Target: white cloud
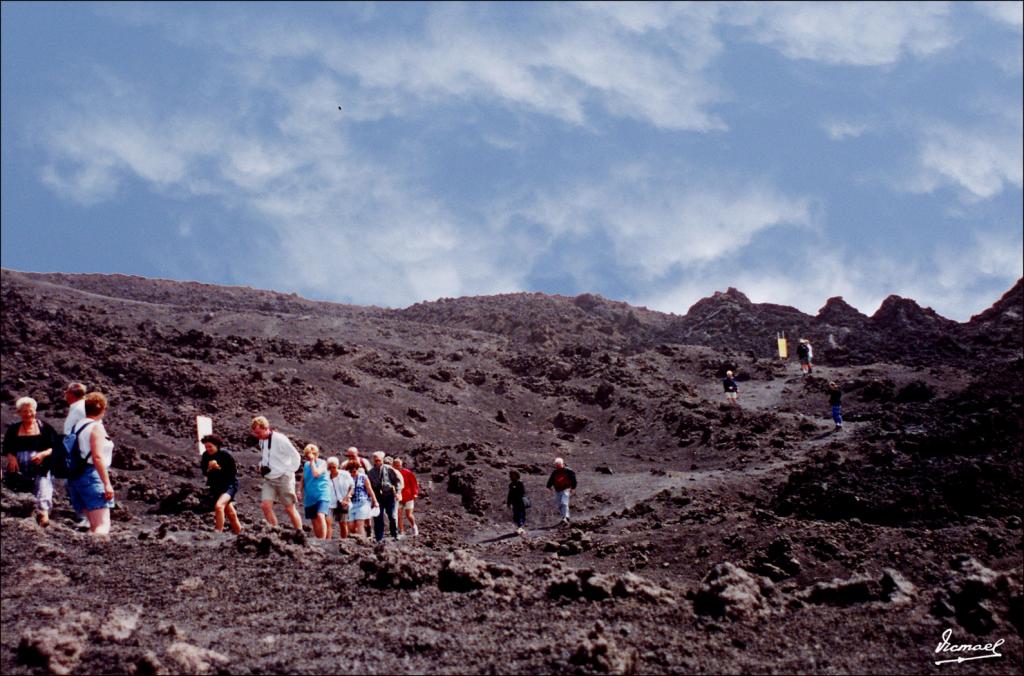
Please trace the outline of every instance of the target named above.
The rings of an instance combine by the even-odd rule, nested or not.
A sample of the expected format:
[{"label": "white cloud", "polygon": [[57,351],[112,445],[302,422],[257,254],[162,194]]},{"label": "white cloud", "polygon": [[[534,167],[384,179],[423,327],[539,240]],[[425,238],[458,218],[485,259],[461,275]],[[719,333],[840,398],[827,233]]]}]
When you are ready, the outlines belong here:
[{"label": "white cloud", "polygon": [[837,120],[832,120],[822,123],[822,127],[832,140],[841,141],[850,138],[856,138],[864,134],[869,128],[868,124]]},{"label": "white cloud", "polygon": [[724,122],[710,110],[726,96],[704,72],[722,48],[715,34],[716,6],[691,5],[625,4],[531,5],[517,11],[526,27],[511,31],[504,21],[495,21],[496,5],[425,4],[426,20],[404,32],[383,37],[375,31],[347,34],[328,22],[263,20],[249,12],[244,18],[229,16],[214,20],[178,13],[162,19],[151,11],[132,16],[134,21],[158,23],[183,43],[213,46],[244,62],[239,66],[259,78],[266,65],[305,59],[317,60],[343,79],[359,84],[360,96],[346,100],[346,114],[356,119],[371,119],[405,113],[427,105],[459,99],[473,99],[544,114],[578,125],[588,125],[587,106],[599,105],[613,115],[632,118],[666,129],[705,131],[724,129]]},{"label": "white cloud", "polygon": [[790,59],[807,59],[837,65],[866,66],[892,65],[906,56],[928,57],[953,45],[956,39],[949,17],[949,3],[905,2],[778,2],[741,4],[732,7],[727,20],[748,26],[753,40],[777,49]]},{"label": "white cloud", "polygon": [[923,130],[918,155],[918,174],[911,179],[908,188],[915,192],[932,192],[944,186],[953,186],[961,189],[967,199],[988,199],[1000,193],[1005,189],[1015,187],[1019,189],[1024,185],[1024,143],[1018,114],[1016,124],[1008,125],[998,123],[984,127],[962,129],[943,124],[931,125]]},{"label": "white cloud", "polygon": [[1016,1],[1007,1],[980,2],[971,3],[971,5],[993,20],[1007,25],[1020,31],[1024,25],[1024,2]]},{"label": "white cloud", "polygon": [[544,224],[554,237],[568,234],[578,236],[599,234],[607,238],[614,248],[616,262],[638,282],[647,283],[662,277],[678,266],[711,262],[743,249],[762,231],[779,226],[809,227],[813,224],[809,200],[787,196],[769,185],[750,181],[714,180],[710,177],[669,176],[664,167],[656,169],[642,165],[633,165],[620,170],[604,182],[580,184],[542,197],[526,214],[531,220]]}]

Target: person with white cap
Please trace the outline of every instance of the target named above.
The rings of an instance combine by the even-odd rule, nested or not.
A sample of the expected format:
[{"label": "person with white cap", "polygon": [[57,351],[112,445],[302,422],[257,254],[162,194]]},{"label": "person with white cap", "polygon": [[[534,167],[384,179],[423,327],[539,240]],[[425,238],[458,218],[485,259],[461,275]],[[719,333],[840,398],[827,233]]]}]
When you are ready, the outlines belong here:
[{"label": "person with white cap", "polygon": [[576,472],[566,467],[563,458],[556,458],[554,462],[555,468],[552,472],[546,486],[554,491],[556,500],[556,505],[559,510],[562,523],[569,524],[570,520],[570,497],[577,487]]}]

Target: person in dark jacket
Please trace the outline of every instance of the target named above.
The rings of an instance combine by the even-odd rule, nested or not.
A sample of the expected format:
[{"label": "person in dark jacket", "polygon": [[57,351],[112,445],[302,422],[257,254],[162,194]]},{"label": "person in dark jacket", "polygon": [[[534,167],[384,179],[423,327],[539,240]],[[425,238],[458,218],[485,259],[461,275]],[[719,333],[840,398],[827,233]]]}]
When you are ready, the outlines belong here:
[{"label": "person in dark jacket", "polygon": [[527,501],[524,482],[522,483],[520,473],[512,469],[509,473],[510,482],[506,501],[506,505],[512,508],[514,521],[517,527],[517,531],[521,536],[525,531]]},{"label": "person in dark jacket", "polygon": [[727,401],[732,405],[738,405],[738,385],[734,377],[733,371],[726,371],[726,376],[722,382]]},{"label": "person in dark jacket", "polygon": [[841,401],[842,393],[835,380],[828,383],[827,390],[836,432],[841,431],[843,426],[841,407]]},{"label": "person in dark jacket", "polygon": [[225,449],[223,439],[215,435],[206,435],[201,441],[205,449],[200,461],[202,473],[206,476],[210,500],[214,507],[215,529],[218,533],[223,531],[226,516],[234,533],[239,534],[242,529],[233,502],[238,490],[238,481],[236,464],[231,454]]},{"label": "person in dark jacket", "polygon": [[813,370],[813,348],[808,338],[800,338],[797,349],[797,353],[803,375],[806,376],[811,374]]},{"label": "person in dark jacket", "polygon": [[384,540],[384,521],[386,516],[388,520],[389,529],[392,539],[398,539],[397,520],[395,509],[399,495],[400,477],[394,469],[384,464],[385,453],[379,451],[372,454],[373,465],[367,473],[367,477],[380,506],[380,512],[373,518],[374,538],[378,543]]},{"label": "person in dark jacket", "polygon": [[48,458],[52,452],[54,445],[61,442],[54,428],[46,422],[37,417],[37,402],[30,397],[21,397],[15,403],[15,409],[21,420],[8,426],[3,437],[6,478],[9,484],[19,490],[32,490],[36,500],[36,518],[41,527],[49,524],[49,513],[53,505],[53,487]]},{"label": "person in dark jacket", "polygon": [[551,474],[547,483],[547,487],[555,492],[556,503],[564,524],[568,524],[570,514],[569,503],[571,495],[577,487],[577,479],[574,471],[566,467],[563,458],[556,458],[554,462],[555,468]]}]

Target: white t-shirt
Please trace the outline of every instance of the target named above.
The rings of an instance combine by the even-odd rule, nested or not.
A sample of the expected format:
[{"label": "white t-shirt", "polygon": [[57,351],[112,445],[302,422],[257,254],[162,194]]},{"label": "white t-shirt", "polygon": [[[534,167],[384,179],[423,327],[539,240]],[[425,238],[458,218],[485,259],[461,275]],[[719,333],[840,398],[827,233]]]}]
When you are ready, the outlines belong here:
[{"label": "white t-shirt", "polygon": [[338,476],[329,479],[329,483],[331,487],[330,498],[330,507],[333,509],[337,507],[339,503],[349,492],[354,486],[354,480],[348,472],[344,471],[339,471]]},{"label": "white t-shirt", "polygon": [[290,473],[294,474],[299,468],[302,461],[299,452],[283,433],[273,431],[269,439],[259,441],[259,447],[261,454],[261,464],[269,466],[271,470],[266,479],[274,479]]},{"label": "white t-shirt", "polygon": [[63,430],[64,435],[67,435],[74,429],[75,425],[86,417],[84,398],[77,401],[70,406],[69,411],[65,420]]},{"label": "white t-shirt", "polygon": [[[104,468],[109,468],[112,460],[113,441],[108,437],[102,421],[98,421],[85,427],[87,424],[83,419],[74,429],[80,433],[77,440],[80,453],[87,463],[93,464],[91,449],[91,439],[95,429],[99,428],[101,434],[104,440],[100,450],[100,455]],[[84,432],[80,432],[84,426]]]}]

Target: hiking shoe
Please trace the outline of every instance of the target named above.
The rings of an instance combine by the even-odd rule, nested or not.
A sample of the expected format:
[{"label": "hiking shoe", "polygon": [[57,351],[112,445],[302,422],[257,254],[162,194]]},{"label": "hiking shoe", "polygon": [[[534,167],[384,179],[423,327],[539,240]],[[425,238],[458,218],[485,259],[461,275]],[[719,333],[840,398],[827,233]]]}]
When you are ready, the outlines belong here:
[{"label": "hiking shoe", "polygon": [[413,536],[419,536],[418,525],[414,525],[413,528]]},{"label": "hiking shoe", "polygon": [[396,539],[399,540],[404,540],[406,537],[407,536],[403,533],[401,533],[397,535]]},{"label": "hiking shoe", "polygon": [[561,521],[562,524],[568,525],[570,524],[570,520],[569,517],[563,517],[563,518]]},{"label": "hiking shoe", "polygon": [[525,531],[526,530],[522,527],[518,527],[517,530],[517,534],[520,535],[524,535]]}]

